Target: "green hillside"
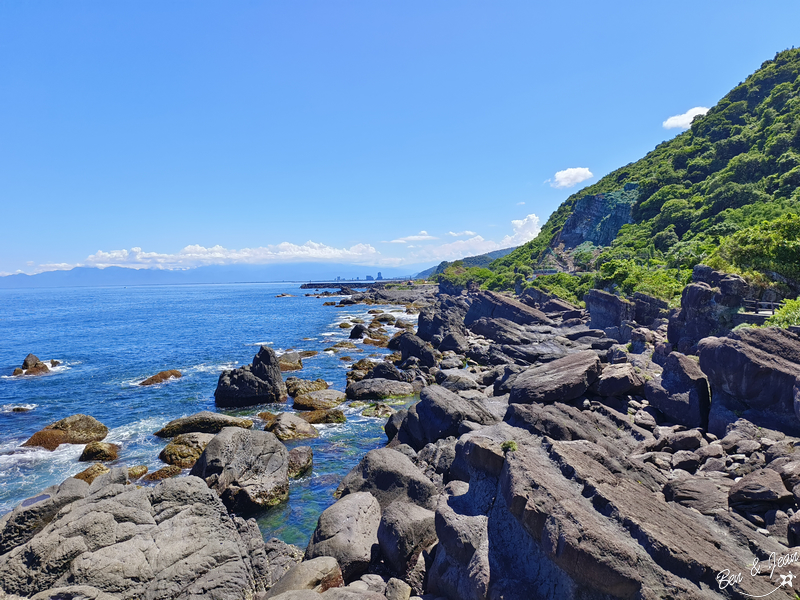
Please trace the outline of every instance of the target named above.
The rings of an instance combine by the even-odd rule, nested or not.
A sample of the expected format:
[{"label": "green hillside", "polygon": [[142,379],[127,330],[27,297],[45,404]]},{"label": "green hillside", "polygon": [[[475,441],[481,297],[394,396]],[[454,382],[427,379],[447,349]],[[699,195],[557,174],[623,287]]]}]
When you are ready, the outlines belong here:
[{"label": "green hillside", "polygon": [[[616,285],[627,293],[638,289],[673,299],[694,265],[704,262],[797,289],[800,281],[797,264],[800,260],[798,214],[800,207],[800,48],[779,53],[724,97],[706,115],[695,119],[689,130],[660,145],[637,162],[625,166],[567,198],[550,217],[537,238],[490,264],[491,276],[483,276],[483,286],[501,289],[511,287],[535,268],[545,267],[553,260],[574,263],[575,268],[592,273],[598,286]],[[632,206],[629,224],[623,225],[609,246],[599,247],[584,243],[576,248],[559,249],[557,242],[565,223],[584,197],[622,191],[626,184],[638,184],[638,196]],[[548,286],[548,277],[543,277],[536,285]],[[769,244],[760,244],[771,235]]]},{"label": "green hillside", "polygon": [[499,258],[506,256],[516,248],[514,247],[494,251],[480,255],[466,257],[457,261],[443,261],[436,266],[422,271],[416,275],[416,278],[425,279],[441,274],[450,266],[458,263],[467,268],[475,267],[480,268],[488,267],[492,262]]}]

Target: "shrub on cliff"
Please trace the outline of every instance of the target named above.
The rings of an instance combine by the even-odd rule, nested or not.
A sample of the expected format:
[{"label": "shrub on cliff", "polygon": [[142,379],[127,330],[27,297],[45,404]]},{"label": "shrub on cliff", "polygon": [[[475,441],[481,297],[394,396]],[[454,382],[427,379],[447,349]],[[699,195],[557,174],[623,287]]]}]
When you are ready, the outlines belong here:
[{"label": "shrub on cliff", "polygon": [[800,298],[793,300],[787,300],[780,309],[776,310],[774,315],[767,320],[765,325],[786,328],[790,326],[796,326],[800,325]]}]

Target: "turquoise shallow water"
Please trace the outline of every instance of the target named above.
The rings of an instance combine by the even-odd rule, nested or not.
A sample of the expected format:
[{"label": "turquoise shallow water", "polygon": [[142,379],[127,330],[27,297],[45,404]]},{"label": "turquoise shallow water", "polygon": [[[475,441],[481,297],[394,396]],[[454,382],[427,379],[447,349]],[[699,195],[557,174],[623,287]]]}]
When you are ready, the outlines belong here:
[{"label": "turquoise shallow water", "polygon": [[[368,320],[367,306],[323,307],[324,299],[305,297],[297,284],[249,284],[0,290],[0,515],[21,501],[89,466],[77,460],[83,446],[63,445],[54,452],[19,447],[29,436],[48,424],[77,412],[92,415],[111,429],[106,441],[122,444],[118,466],[147,465],[152,471],[163,466],[157,455],[167,442],[151,435],[169,420],[203,410],[215,410],[213,394],[220,371],[250,362],[261,344],[268,344],[278,352],[290,348],[319,351],[320,355],[304,360],[304,370],[286,374],[313,380],[321,376],[335,389],[344,390],[349,363],[339,359],[346,354],[356,359],[389,351],[367,346],[333,355],[322,350],[346,338],[350,330],[337,327],[340,322],[359,317]],[[332,493],[341,479],[368,450],[384,445],[383,420],[362,417],[356,409],[345,408],[347,424],[320,426],[321,438],[304,442],[315,449],[313,474],[290,484],[290,502],[256,516],[266,538],[275,535],[288,542],[306,545],[320,512],[333,503]],[[43,360],[56,359],[63,363],[49,375],[27,378],[10,377],[30,351]],[[151,387],[137,386],[143,379],[165,369],[179,369],[184,377]],[[290,405],[264,405],[225,413],[251,416],[264,410],[290,410]],[[28,413],[11,412],[16,405],[32,408]],[[385,310],[402,311],[402,307],[380,307]],[[415,316],[403,314],[404,320],[415,321]],[[295,297],[275,298],[285,292]]]}]

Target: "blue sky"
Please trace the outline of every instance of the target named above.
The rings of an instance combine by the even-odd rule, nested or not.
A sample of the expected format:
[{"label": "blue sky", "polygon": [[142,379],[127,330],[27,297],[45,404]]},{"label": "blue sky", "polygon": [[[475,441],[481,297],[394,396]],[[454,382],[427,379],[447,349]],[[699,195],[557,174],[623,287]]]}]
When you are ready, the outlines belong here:
[{"label": "blue sky", "polygon": [[0,5],[0,203],[4,217],[0,248],[0,274],[106,264],[169,268],[221,263],[320,260],[376,265],[435,263],[526,241],[570,193],[646,153],[681,130],[664,128],[661,123],[694,107],[708,107],[778,51],[800,44],[800,2],[591,2],[315,1],[230,2],[182,1],[72,2],[4,0]]}]

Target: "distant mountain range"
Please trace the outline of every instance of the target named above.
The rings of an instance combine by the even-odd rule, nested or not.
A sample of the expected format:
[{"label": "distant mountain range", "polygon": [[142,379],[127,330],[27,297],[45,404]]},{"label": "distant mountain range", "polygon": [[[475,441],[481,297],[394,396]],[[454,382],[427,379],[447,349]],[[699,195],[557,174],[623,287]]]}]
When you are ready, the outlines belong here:
[{"label": "distant mountain range", "polygon": [[395,278],[410,278],[426,264],[413,265],[395,268],[346,264],[314,263],[284,263],[267,265],[237,265],[207,266],[181,270],[137,269],[118,267],[97,268],[91,267],[77,267],[70,270],[45,272],[33,275],[19,274],[0,277],[0,288],[86,287],[103,286],[152,285],[232,283],[294,281],[298,282],[317,281],[331,281],[339,277],[344,280],[366,280],[368,275],[376,279],[379,272],[384,279]]},{"label": "distant mountain range", "polygon": [[[495,260],[503,257],[509,254],[517,248],[515,246],[510,248],[502,249],[476,256],[466,257],[460,260],[465,267],[487,267]],[[438,265],[417,273],[417,278],[426,279],[437,274],[443,273],[447,267],[457,261],[450,262],[448,261],[443,261]]]}]

